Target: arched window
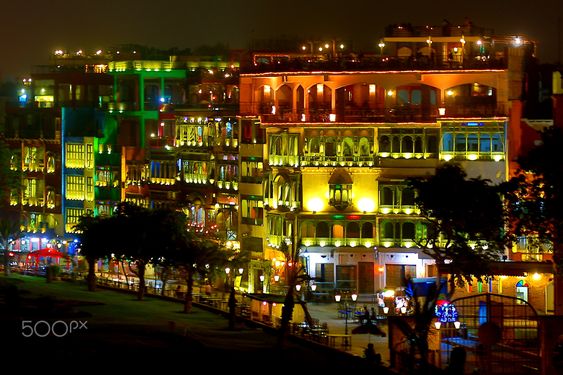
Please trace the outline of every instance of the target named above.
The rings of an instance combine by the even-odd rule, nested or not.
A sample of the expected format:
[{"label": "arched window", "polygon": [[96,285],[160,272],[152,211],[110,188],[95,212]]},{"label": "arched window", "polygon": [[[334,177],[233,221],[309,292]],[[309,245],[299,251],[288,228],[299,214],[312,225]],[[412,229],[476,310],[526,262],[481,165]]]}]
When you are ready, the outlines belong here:
[{"label": "arched window", "polygon": [[381,203],[379,204],[389,206],[394,205],[394,189],[388,186],[381,188]]},{"label": "arched window", "polygon": [[342,224],[335,223],[332,227],[332,238],[344,238],[344,228]]},{"label": "arched window", "polygon": [[489,134],[481,134],[480,137],[480,152],[487,152],[485,153],[491,152],[491,138]]},{"label": "arched window", "polygon": [[336,156],[336,149],[334,139],[330,137],[329,137],[325,139],[325,156]]},{"label": "arched window", "polygon": [[456,134],[455,139],[455,151],[458,152],[462,152],[466,151],[466,135],[464,134]]},{"label": "arched window", "polygon": [[390,136],[384,135],[380,137],[379,142],[379,152],[390,152],[391,150],[391,143],[389,137]]},{"label": "arched window", "polygon": [[393,136],[392,139],[391,152],[396,153],[400,152],[400,140],[398,136]]},{"label": "arched window", "polygon": [[478,140],[478,134],[474,133],[470,133],[467,137],[467,150],[477,152],[478,150],[479,143]]},{"label": "arched window", "polygon": [[[427,143],[426,152],[431,153],[437,153],[438,151],[438,146],[437,137],[434,135],[429,135],[431,136],[427,136]],[[446,151],[448,150],[443,150]]]},{"label": "arched window", "polygon": [[312,222],[306,221],[308,222],[303,222],[301,226],[301,237],[304,238],[314,238],[315,236],[315,227],[313,222]]},{"label": "arched window", "polygon": [[450,133],[444,133],[442,139],[442,151],[450,152],[454,151],[453,144],[453,135]]},{"label": "arched window", "polygon": [[383,223],[382,238],[387,239],[391,239],[395,238],[393,222],[389,221],[386,221]]},{"label": "arched window", "polygon": [[409,240],[407,239],[413,240],[415,237],[415,227],[414,223],[410,222],[404,222],[402,226],[402,239],[405,240]]},{"label": "arched window", "polygon": [[409,136],[404,136],[402,139],[402,147],[401,152],[406,153],[411,153],[414,151],[413,142],[412,138]]},{"label": "arched window", "polygon": [[317,224],[316,231],[316,238],[329,238],[330,236],[330,232],[328,224],[325,222],[320,222]]},{"label": "arched window", "polygon": [[417,136],[415,140],[414,148],[414,152],[417,153],[423,153],[423,142],[421,137],[419,136]]},{"label": "arched window", "polygon": [[359,148],[360,152],[360,156],[369,156],[370,154],[370,146],[369,141],[367,138],[363,137],[360,140],[360,146]]},{"label": "arched window", "polygon": [[361,237],[363,239],[370,239],[374,238],[373,224],[369,222],[366,222],[362,224],[362,228]]},{"label": "arched window", "polygon": [[342,156],[353,156],[354,152],[354,143],[352,139],[350,138],[345,138],[342,143]]},{"label": "arched window", "polygon": [[502,137],[498,134],[493,134],[492,139],[492,151],[495,152],[502,152],[503,150],[503,146],[501,138]]},{"label": "arched window", "polygon": [[311,138],[309,142],[309,153],[316,154],[318,154],[320,151],[320,142],[319,138],[315,137],[313,138]]},{"label": "arched window", "polygon": [[352,222],[348,223],[346,231],[346,237],[349,238],[360,238],[360,227],[359,222]]},{"label": "arched window", "polygon": [[415,197],[414,190],[411,188],[402,188],[402,205],[413,206],[415,203]]}]

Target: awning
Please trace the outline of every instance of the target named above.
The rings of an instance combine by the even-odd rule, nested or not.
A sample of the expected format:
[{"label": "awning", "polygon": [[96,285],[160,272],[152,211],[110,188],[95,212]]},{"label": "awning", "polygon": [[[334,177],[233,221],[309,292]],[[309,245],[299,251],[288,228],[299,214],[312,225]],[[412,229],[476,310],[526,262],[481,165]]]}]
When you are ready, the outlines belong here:
[{"label": "awning", "polygon": [[33,257],[37,258],[44,257],[50,257],[55,258],[68,257],[67,255],[55,249],[51,248],[45,248],[43,249],[37,250],[29,253],[27,257]]}]

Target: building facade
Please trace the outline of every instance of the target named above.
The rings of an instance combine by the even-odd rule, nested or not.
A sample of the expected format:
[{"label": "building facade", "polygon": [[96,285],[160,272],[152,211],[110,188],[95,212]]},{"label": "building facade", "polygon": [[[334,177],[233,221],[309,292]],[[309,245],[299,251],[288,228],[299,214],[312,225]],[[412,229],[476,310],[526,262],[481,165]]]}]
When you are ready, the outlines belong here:
[{"label": "building facade", "polygon": [[282,240],[291,246],[299,246],[309,274],[316,279],[316,295],[329,296],[336,291],[352,291],[368,297],[384,290],[402,288],[405,275],[417,278],[436,276],[434,261],[420,251],[415,242],[425,236],[426,228],[414,205],[414,193],[406,184],[407,178],[430,175],[441,162],[452,160],[460,162],[470,177],[483,177],[497,183],[507,179],[507,130],[511,123],[513,101],[520,98],[524,64],[533,54],[533,44],[522,38],[495,38],[472,28],[413,28],[406,30],[400,25],[389,29],[380,43],[380,54],[358,56],[326,53],[288,54],[260,54],[261,58],[242,73],[240,80],[240,116],[257,116],[266,132],[266,146],[263,189],[265,258],[271,262],[274,272],[283,272],[278,260],[283,258],[279,251]]}]

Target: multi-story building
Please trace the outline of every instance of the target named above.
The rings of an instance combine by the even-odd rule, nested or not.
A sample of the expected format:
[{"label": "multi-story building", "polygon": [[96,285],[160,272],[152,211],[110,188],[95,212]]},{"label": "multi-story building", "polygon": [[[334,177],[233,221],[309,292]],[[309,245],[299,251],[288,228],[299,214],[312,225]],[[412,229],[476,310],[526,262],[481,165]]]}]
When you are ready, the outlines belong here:
[{"label": "multi-story building", "polygon": [[263,189],[265,258],[271,261],[275,274],[283,269],[275,267],[283,257],[278,251],[282,241],[300,247],[310,275],[317,279],[317,292],[330,294],[333,290],[352,290],[370,296],[384,289],[401,287],[405,276],[420,278],[436,276],[434,261],[416,248],[416,241],[425,236],[426,228],[415,207],[413,191],[406,186],[406,178],[430,175],[442,161],[458,160],[470,176],[487,178],[495,182],[505,181],[507,174],[507,130],[513,116],[512,101],[520,98],[524,64],[534,53],[534,44],[522,37],[495,37],[472,26],[414,28],[395,24],[380,41],[380,53],[359,55],[330,53],[290,54],[262,54],[240,75],[240,116],[256,116],[267,133]]},{"label": "multi-story building", "polygon": [[[50,246],[63,246],[66,242],[68,228],[72,221],[69,217],[79,218],[78,212],[84,213],[88,206],[86,200],[94,201],[88,192],[85,168],[92,168],[93,151],[83,136],[97,136],[96,125],[92,126],[92,118],[80,117],[76,113],[84,113],[84,108],[101,109],[109,102],[111,78],[104,74],[108,56],[98,54],[93,57],[86,56],[80,51],[75,54],[66,54],[61,51],[55,51],[52,65],[44,67],[24,80],[19,96],[21,106],[10,108],[6,120],[6,135],[13,152],[11,167],[21,171],[21,190],[14,190],[11,197],[11,207],[19,212],[23,236],[15,244],[16,250],[31,251]],[[80,138],[66,138],[74,133]],[[72,124],[65,127],[65,120]],[[85,156],[89,149],[90,157]]]}]

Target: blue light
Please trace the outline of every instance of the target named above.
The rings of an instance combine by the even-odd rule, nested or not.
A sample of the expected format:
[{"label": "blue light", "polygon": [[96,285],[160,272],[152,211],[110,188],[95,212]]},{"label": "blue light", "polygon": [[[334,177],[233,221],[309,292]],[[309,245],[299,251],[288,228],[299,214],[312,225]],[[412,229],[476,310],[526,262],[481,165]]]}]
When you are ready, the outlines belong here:
[{"label": "blue light", "polygon": [[468,123],[463,123],[467,126],[481,126],[485,125],[481,122],[466,122]]},{"label": "blue light", "polygon": [[458,320],[458,313],[456,307],[452,304],[445,303],[442,305],[436,305],[435,310],[435,314],[438,318],[440,322],[445,323],[450,322],[454,322]]}]

